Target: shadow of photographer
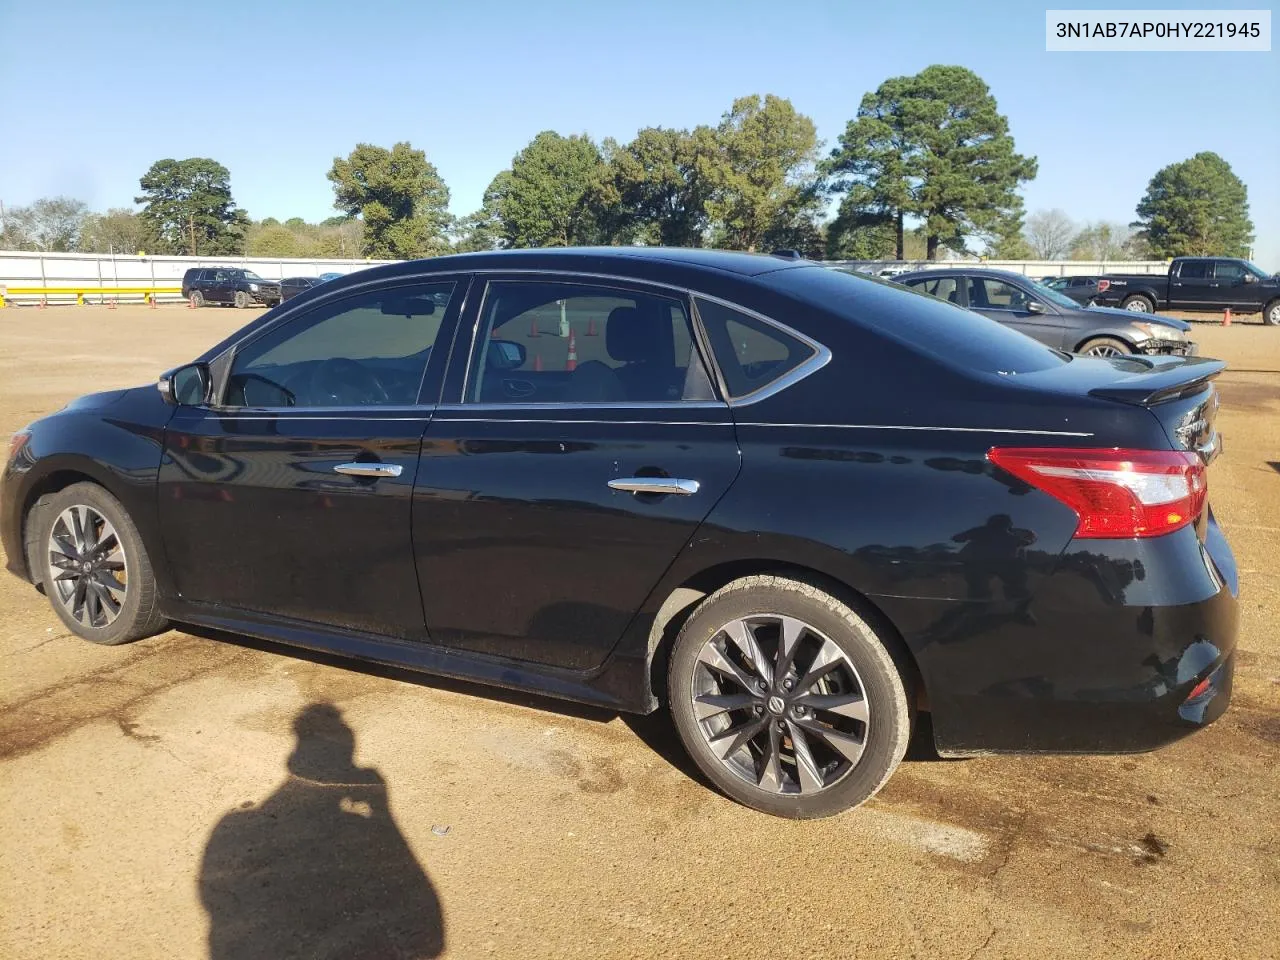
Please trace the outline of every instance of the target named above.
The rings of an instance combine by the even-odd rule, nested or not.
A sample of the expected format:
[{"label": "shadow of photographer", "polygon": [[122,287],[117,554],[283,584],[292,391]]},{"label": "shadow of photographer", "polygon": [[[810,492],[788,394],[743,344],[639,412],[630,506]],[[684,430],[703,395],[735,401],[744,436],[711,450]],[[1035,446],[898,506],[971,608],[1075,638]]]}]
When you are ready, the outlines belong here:
[{"label": "shadow of photographer", "polygon": [[438,956],[444,949],[444,925],[439,899],[423,867],[418,863],[389,811],[387,786],[377,769],[354,764],[355,735],[335,705],[315,702],[300,710],[294,720],[295,746],[288,760],[288,778],[264,802],[225,814],[210,835],[199,875],[199,893],[210,919],[209,952],[212,960],[311,958],[327,960],[405,960]]}]

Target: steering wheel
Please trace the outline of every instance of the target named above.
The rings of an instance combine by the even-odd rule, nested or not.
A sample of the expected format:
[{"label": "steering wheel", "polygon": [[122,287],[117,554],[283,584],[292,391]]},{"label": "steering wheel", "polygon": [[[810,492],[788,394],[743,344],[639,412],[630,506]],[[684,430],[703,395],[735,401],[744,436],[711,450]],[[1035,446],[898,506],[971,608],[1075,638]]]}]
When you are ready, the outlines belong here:
[{"label": "steering wheel", "polygon": [[326,359],[316,367],[311,380],[311,390],[318,399],[332,401],[333,405],[383,403],[390,403],[390,397],[383,383],[372,370],[351,359],[338,357]]}]

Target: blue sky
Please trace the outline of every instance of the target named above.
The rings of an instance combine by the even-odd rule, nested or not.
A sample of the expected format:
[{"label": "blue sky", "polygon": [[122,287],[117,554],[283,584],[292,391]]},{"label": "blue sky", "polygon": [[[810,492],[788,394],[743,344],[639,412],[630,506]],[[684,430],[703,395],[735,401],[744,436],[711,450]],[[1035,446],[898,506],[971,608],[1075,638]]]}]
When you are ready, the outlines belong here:
[{"label": "blue sky", "polygon": [[1040,176],[1024,190],[1028,211],[1059,206],[1078,220],[1127,220],[1157,168],[1207,149],[1221,153],[1247,185],[1257,237],[1254,259],[1274,271],[1280,263],[1280,53],[1046,53],[1045,5],[1011,2],[877,4],[793,2],[484,2],[308,2],[189,4],[152,1],[44,3],[0,0],[0,201],[13,206],[59,192],[79,197],[97,209],[130,203],[143,173],[156,158],[210,156],[229,167],[235,199],[254,217],[321,219],[334,213],[326,169],[361,140],[386,145],[405,138],[426,151],[449,185],[455,214],[475,210],[489,181],[541,129],[628,140],[640,126],[715,123],[737,95],[770,92],[788,97],[813,120],[830,148],[864,95],[887,77],[915,72],[932,63],[964,64],[988,81],[1022,151],[1039,157]]}]

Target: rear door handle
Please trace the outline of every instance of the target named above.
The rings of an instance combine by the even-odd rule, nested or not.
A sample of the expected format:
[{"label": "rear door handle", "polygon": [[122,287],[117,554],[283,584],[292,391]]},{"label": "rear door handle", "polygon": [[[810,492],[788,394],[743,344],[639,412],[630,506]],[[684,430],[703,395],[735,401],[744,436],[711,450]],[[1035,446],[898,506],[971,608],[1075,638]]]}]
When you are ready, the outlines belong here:
[{"label": "rear door handle", "polygon": [[696,480],[659,477],[631,477],[612,480],[607,483],[612,490],[636,493],[691,495],[698,492],[701,484]]},{"label": "rear door handle", "polygon": [[377,478],[384,477],[399,477],[402,472],[402,466],[398,464],[392,464],[372,462],[352,462],[333,466],[334,471],[346,475]]}]

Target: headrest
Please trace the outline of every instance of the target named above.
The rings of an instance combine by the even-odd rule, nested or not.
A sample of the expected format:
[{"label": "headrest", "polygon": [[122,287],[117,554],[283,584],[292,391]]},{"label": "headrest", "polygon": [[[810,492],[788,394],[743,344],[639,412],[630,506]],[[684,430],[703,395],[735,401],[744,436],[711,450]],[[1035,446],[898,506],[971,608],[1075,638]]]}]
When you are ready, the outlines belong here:
[{"label": "headrest", "polygon": [[606,349],[611,359],[626,362],[653,360],[660,349],[659,339],[651,335],[652,331],[646,330],[647,324],[644,316],[636,307],[618,307],[611,311],[606,322]]}]

